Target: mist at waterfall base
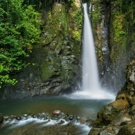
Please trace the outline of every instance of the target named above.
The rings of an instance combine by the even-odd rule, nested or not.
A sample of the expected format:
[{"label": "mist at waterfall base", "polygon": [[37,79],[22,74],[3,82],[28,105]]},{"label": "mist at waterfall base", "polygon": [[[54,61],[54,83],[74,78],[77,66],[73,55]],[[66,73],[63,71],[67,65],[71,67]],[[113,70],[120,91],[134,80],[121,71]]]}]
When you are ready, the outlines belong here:
[{"label": "mist at waterfall base", "polygon": [[83,54],[82,65],[82,86],[81,91],[78,91],[70,95],[72,96],[69,97],[73,98],[94,99],[112,99],[112,101],[115,97],[115,95],[104,89],[100,86],[99,78],[98,74],[98,70],[96,56],[94,44],[94,42],[91,25],[87,11],[88,11],[86,2],[83,4],[84,16],[83,34],[83,49],[82,56]]}]

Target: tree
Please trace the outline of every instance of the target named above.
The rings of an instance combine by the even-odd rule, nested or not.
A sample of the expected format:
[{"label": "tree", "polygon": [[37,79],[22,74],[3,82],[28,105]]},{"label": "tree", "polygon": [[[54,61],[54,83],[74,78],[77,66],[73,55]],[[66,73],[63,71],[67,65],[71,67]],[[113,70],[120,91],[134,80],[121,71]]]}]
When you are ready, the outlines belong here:
[{"label": "tree", "polygon": [[29,55],[32,51],[33,45],[39,44],[40,42],[40,32],[41,34],[40,28],[41,22],[39,18],[39,13],[35,11],[32,5],[27,5],[23,4],[23,0],[1,0],[0,5],[0,88],[3,83],[8,83],[15,84],[16,80],[12,78],[10,78],[11,73],[13,73],[16,71],[18,71],[27,66],[27,64],[24,60],[24,58],[29,56]]}]

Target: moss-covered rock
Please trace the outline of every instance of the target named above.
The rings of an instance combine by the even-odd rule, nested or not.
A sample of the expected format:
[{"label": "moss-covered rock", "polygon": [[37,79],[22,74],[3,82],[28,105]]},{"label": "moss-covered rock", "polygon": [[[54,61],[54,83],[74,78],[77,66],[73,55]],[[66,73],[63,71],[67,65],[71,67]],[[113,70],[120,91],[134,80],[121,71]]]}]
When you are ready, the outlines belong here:
[{"label": "moss-covered rock", "polygon": [[134,129],[135,125],[135,121],[132,122],[125,126],[121,128],[117,135],[134,135],[135,133],[135,127]]},{"label": "moss-covered rock", "polygon": [[134,79],[132,78],[135,68],[135,62],[133,59],[127,66],[126,71],[125,69],[126,80],[125,84],[118,93],[115,101],[107,105],[98,113],[96,121],[93,124],[93,128],[94,128],[90,133],[94,131],[94,129],[99,128],[101,129],[99,131],[98,129],[98,134],[101,135],[107,134],[112,135],[134,135],[135,133],[134,127],[135,121],[134,123],[135,117],[135,94]]},{"label": "moss-covered rock", "polygon": [[99,134],[101,130],[100,128],[92,128],[90,133],[87,135],[99,135]]},{"label": "moss-covered rock", "polygon": [[94,127],[100,127],[105,126],[109,124],[115,119],[119,117],[125,113],[126,113],[128,108],[129,108],[129,104],[128,101],[124,100],[117,100],[107,105],[100,111],[98,113],[96,121],[94,123]]},{"label": "moss-covered rock", "polygon": [[[50,48],[48,48],[48,55],[46,61],[42,66],[42,69],[43,73],[42,78],[50,79],[48,78],[54,75],[60,75],[58,76],[66,82],[64,83],[72,82],[73,78],[73,75],[77,75],[79,70],[79,68],[73,64],[78,63],[79,65],[79,58],[78,60],[80,50],[81,32],[81,26],[82,20],[81,18],[80,22],[74,20],[82,17],[80,14],[78,18],[77,18],[76,14],[81,13],[80,11],[82,11],[77,7],[76,6],[73,10],[72,8],[68,11],[66,10],[66,6],[58,3],[55,3],[53,6],[53,10],[48,13],[48,19],[47,24],[44,28],[45,34],[42,35],[49,35],[49,37],[53,37],[49,45]],[[45,41],[43,44],[46,50],[46,41],[49,41],[48,36],[44,36],[42,37]],[[71,33],[75,30],[74,29],[78,32],[78,37]],[[48,26],[51,28],[50,30],[48,27]],[[72,10],[72,14],[70,14],[71,12]],[[73,27],[73,28],[70,27],[74,26]],[[78,70],[74,70],[77,69],[78,68]]]},{"label": "moss-covered rock", "polygon": [[109,126],[102,128],[100,132],[100,135],[116,135],[119,131],[120,127],[119,126],[115,126],[109,125]]},{"label": "moss-covered rock", "polygon": [[45,25],[41,27],[43,29],[41,37],[42,42],[41,46],[36,46],[33,51],[30,57],[27,61],[31,63],[28,67],[21,72],[14,76],[19,82],[14,86],[8,86],[8,85],[3,88],[4,91],[3,98],[15,98],[20,97],[20,98],[32,96],[58,94],[63,91],[72,91],[72,87],[74,87],[76,83],[80,78],[81,74],[80,66],[81,50],[81,41],[82,19],[82,14],[81,10],[80,3],[76,4],[76,0],[70,7],[64,3],[54,3],[51,10],[46,11],[46,17],[45,15],[46,20]]}]

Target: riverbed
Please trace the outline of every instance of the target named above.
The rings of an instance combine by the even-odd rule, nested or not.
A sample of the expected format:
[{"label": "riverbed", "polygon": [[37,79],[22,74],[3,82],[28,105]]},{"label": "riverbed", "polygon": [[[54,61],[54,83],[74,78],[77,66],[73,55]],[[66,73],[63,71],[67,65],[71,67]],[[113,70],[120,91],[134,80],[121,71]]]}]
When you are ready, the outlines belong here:
[{"label": "riverbed", "polygon": [[97,112],[105,105],[111,102],[111,100],[101,100],[81,99],[72,99],[67,96],[68,97],[62,96],[52,96],[50,97],[42,97],[40,98],[38,97],[26,99],[18,99],[0,100],[0,113],[1,113],[5,116],[16,116],[20,117],[24,115],[25,114],[35,114],[36,116],[40,113],[50,114],[48,115],[51,116],[53,111],[55,110],[59,110],[65,115],[70,116],[74,116],[82,120],[75,121],[62,118],[60,120],[52,119],[51,117],[49,121],[35,118],[30,118],[26,120],[22,120],[15,122],[7,122],[3,124],[0,130],[0,134],[3,135],[56,135],[87,135],[91,128],[90,123],[92,121],[96,119]]}]

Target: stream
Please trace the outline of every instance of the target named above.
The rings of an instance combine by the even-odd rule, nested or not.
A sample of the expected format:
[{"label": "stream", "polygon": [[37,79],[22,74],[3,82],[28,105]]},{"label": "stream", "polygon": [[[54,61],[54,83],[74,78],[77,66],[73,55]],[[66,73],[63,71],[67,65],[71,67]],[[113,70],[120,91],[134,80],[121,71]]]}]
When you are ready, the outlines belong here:
[{"label": "stream", "polygon": [[[89,132],[91,128],[90,124],[91,122],[92,121],[96,119],[97,112],[105,105],[111,102],[111,100],[101,100],[79,99],[72,99],[67,97],[59,96],[50,96],[52,97],[47,97],[26,99],[16,99],[0,100],[0,113],[1,113],[6,117],[10,118],[10,119],[10,120],[5,121],[0,130],[0,135],[88,135]],[[59,118],[53,117],[52,112],[55,110],[59,110],[63,113],[62,114]],[[47,114],[50,118],[48,119],[44,119],[38,118],[36,117],[40,114]],[[13,117],[18,117],[22,119],[20,120],[14,120],[15,118],[11,119],[11,118]],[[30,113],[35,115],[35,117],[31,117]],[[27,118],[23,119],[27,114]],[[71,117],[75,117],[72,120]]]}]

